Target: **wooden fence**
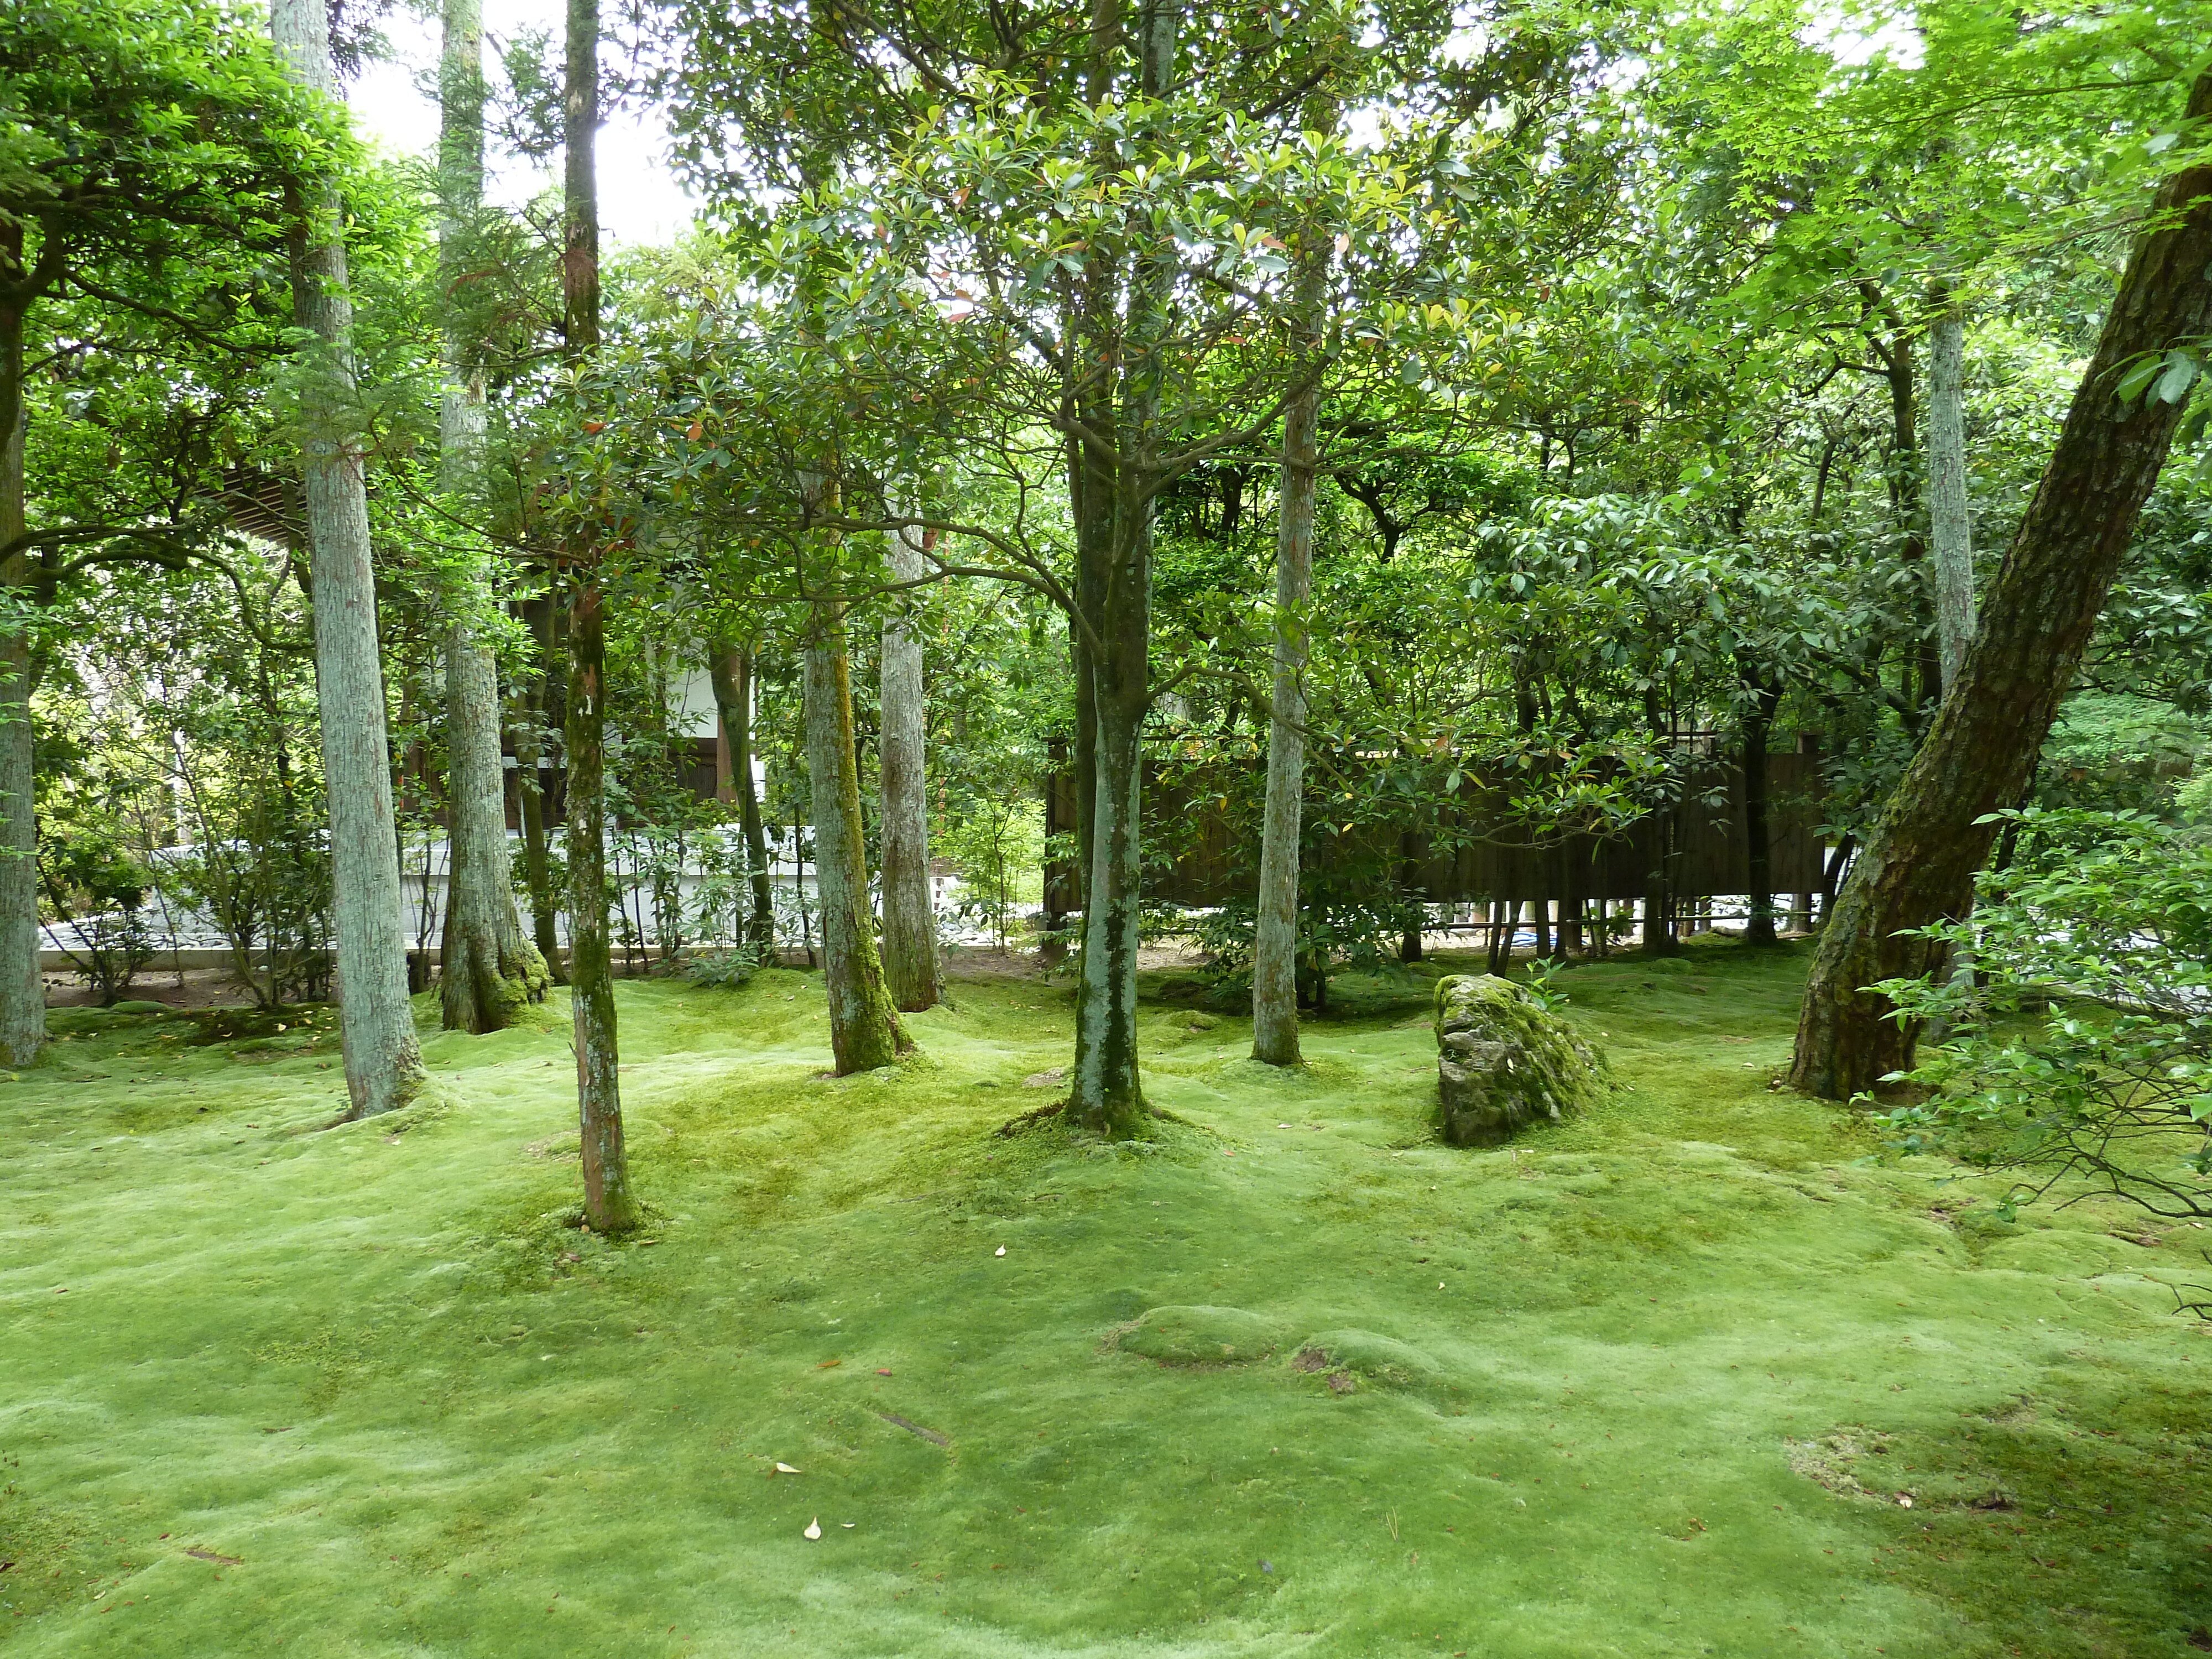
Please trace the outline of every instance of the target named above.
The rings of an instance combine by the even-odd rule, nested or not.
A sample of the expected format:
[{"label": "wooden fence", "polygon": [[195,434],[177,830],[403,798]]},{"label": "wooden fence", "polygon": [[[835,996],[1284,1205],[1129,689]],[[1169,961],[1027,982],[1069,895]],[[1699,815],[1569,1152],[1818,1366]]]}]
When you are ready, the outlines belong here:
[{"label": "wooden fence", "polygon": [[[1346,835],[1305,838],[1309,866],[1327,869],[1340,861],[1395,870],[1397,890],[1437,904],[1493,900],[1619,900],[1641,898],[1662,885],[1677,899],[1749,892],[1743,771],[1737,761],[1715,757],[1693,763],[1674,805],[1645,816],[1623,832],[1605,836],[1578,835],[1536,847],[1508,815],[1504,792],[1480,780],[1463,781],[1455,807],[1433,836],[1417,838],[1390,829],[1356,826]],[[1162,827],[1173,825],[1181,849],[1170,866],[1146,871],[1146,897],[1198,908],[1252,895],[1258,860],[1255,828],[1248,836],[1230,821],[1218,793],[1187,785],[1165,784],[1148,770],[1144,805],[1147,846],[1163,846]],[[1770,754],[1767,767],[1770,890],[1779,894],[1816,893],[1822,889],[1825,848],[1819,834],[1818,756],[1800,752]],[[1046,833],[1072,831],[1078,819],[1075,779],[1066,770],[1054,776],[1046,793]],[[1071,863],[1061,860],[1046,869],[1045,908],[1056,915],[1080,909],[1080,883]],[[1326,804],[1309,799],[1307,812],[1326,817]]]}]

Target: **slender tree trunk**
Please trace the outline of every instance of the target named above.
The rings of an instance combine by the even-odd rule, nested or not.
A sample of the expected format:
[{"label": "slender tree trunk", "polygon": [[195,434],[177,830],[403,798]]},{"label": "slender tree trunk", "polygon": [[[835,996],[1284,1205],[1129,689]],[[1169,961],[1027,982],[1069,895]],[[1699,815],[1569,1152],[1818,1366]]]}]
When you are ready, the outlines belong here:
[{"label": "slender tree trunk", "polygon": [[839,605],[818,602],[804,657],[805,737],[811,787],[819,916],[836,1071],[841,1076],[888,1066],[911,1048],[890,996],[878,954],[868,890],[844,617]]},{"label": "slender tree trunk", "polygon": [[[569,678],[565,714],[571,999],[586,1222],[597,1231],[612,1234],[632,1231],[641,1220],[627,1169],[620,1099],[617,1010],[611,970],[606,874],[605,748],[605,698],[604,598],[592,525],[574,526],[569,543]],[[565,344],[572,363],[595,354],[599,343],[600,294],[595,152],[598,125],[599,19],[597,0],[568,0],[564,100],[566,244],[562,264]]]},{"label": "slender tree trunk", "polygon": [[1769,749],[1772,720],[1781,696],[1780,686],[1754,677],[1742,724],[1741,744],[1749,910],[1744,938],[1747,945],[1769,945],[1778,942],[1771,864]]},{"label": "slender tree trunk", "polygon": [[[1805,1091],[1840,1099],[1863,1093],[1912,1062],[1916,1033],[1888,1016],[1890,1004],[1869,988],[1886,979],[1921,976],[1941,969],[1940,951],[1905,933],[1961,913],[1996,831],[1984,816],[2017,804],[2094,628],[2141,510],[2166,459],[2183,407],[2148,397],[2122,406],[2114,388],[2127,364],[2202,338],[2212,324],[2212,165],[2197,165],[2170,178],[2160,191],[2149,227],[2137,240],[2050,462],[1997,574],[1957,682],[1869,836],[1823,930],[1803,1001],[1791,1081]],[[2212,118],[2212,71],[2197,78],[2187,105],[2191,121]]]},{"label": "slender tree trunk", "polygon": [[554,603],[549,596],[527,599],[521,609],[537,646],[537,661],[525,677],[515,730],[519,815],[521,822],[525,884],[532,909],[532,936],[553,984],[564,986],[568,981],[559,945],[557,922],[560,898],[552,877],[547,830],[549,802],[544,735],[551,724],[548,691],[552,684]]},{"label": "slender tree trunk", "polygon": [[[46,1025],[40,944],[34,791],[34,736],[31,703],[34,665],[29,632],[21,628],[0,630],[0,1064],[25,1067],[35,1060],[45,1040]],[[25,446],[27,416],[24,385],[24,307],[14,304],[0,309],[0,546],[12,547],[27,529]],[[18,548],[0,560],[0,586],[20,596],[31,590],[35,562],[29,549]],[[19,267],[22,232],[18,226],[7,233]]]},{"label": "slender tree trunk", "polygon": [[710,647],[710,678],[728,750],[732,786],[739,809],[740,833],[747,860],[751,909],[744,931],[745,944],[766,962],[774,948],[773,897],[761,804],[755,783],[752,726],[753,657],[750,648],[719,643]]},{"label": "slender tree trunk", "polygon": [[[449,757],[447,905],[441,947],[441,1003],[444,1026],[480,1034],[506,1028],[521,1006],[542,999],[548,980],[545,960],[523,936],[513,894],[500,739],[501,710],[495,659],[473,636],[471,613],[489,605],[480,574],[465,571],[447,641],[447,721]],[[482,0],[445,0],[441,82],[441,276],[450,289],[462,272],[461,240],[481,198],[483,168]],[[441,433],[444,487],[457,498],[474,495],[481,482],[484,435],[483,380],[469,344],[448,328]]]},{"label": "slender tree trunk", "polygon": [[[1329,247],[1324,234],[1316,228],[1311,245],[1299,247],[1296,321],[1303,357],[1298,372],[1309,379],[1285,406],[1280,468],[1273,677],[1261,853],[1258,882],[1253,970],[1254,1059],[1279,1066],[1301,1064],[1297,1008],[1297,932],[1306,706],[1304,691],[1319,452],[1320,356]],[[1308,100],[1304,125],[1310,131],[1332,132],[1338,118],[1333,97],[1319,92]]]},{"label": "slender tree trunk", "polygon": [[[883,627],[880,648],[881,832],[884,969],[893,1002],[902,1011],[920,1012],[935,1006],[941,996],[935,918],[929,878],[923,665],[921,638],[904,611],[895,608]],[[919,581],[929,568],[922,550],[910,544],[902,531],[891,537],[890,556],[894,574],[901,581]]]},{"label": "slender tree trunk", "polygon": [[1956,683],[1975,630],[1976,608],[1969,502],[1966,490],[1964,411],[1963,311],[1947,294],[1944,308],[1931,329],[1928,426],[1928,496],[1942,680],[1946,691]]},{"label": "slender tree trunk", "polygon": [[[351,302],[336,199],[298,204],[292,231],[295,320],[314,337],[325,360],[305,383],[310,434],[302,443],[305,508],[310,550],[318,692],[329,811],[333,917],[343,1057],[352,1118],[368,1117],[403,1107],[422,1086],[424,1073],[408,996],[406,937],[399,876],[363,455],[347,432],[352,422]],[[330,66],[327,16],[321,0],[276,0],[270,15],[276,46],[295,81],[334,100],[339,93]]]}]

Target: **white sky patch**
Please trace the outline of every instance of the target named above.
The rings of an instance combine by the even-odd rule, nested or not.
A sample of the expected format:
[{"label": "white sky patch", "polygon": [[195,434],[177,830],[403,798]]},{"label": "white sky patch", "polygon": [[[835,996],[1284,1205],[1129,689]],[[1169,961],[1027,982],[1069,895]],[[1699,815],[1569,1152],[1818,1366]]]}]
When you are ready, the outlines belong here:
[{"label": "white sky patch", "polygon": [[[690,226],[697,205],[681,186],[667,158],[667,137],[657,109],[617,111],[601,129],[598,149],[601,228],[611,242],[666,245]],[[441,36],[438,21],[401,7],[387,15],[382,27],[392,48],[390,59],[369,65],[346,89],[358,131],[392,155],[425,156],[434,149],[440,118],[434,98],[424,88],[434,84]],[[488,154],[487,197],[496,204],[518,207],[558,182],[558,155],[544,165],[501,154],[495,143]],[[545,0],[486,0],[483,9],[488,35],[503,42],[526,30],[549,31],[557,54],[563,18],[560,9]],[[488,46],[487,71],[497,75]]]},{"label": "white sky patch", "polygon": [[1877,13],[1855,13],[1822,9],[1801,33],[1800,39],[1808,46],[1824,51],[1840,65],[1859,68],[1881,55],[1899,70],[1917,70],[1923,64],[1924,43],[1909,11],[1886,15]]}]

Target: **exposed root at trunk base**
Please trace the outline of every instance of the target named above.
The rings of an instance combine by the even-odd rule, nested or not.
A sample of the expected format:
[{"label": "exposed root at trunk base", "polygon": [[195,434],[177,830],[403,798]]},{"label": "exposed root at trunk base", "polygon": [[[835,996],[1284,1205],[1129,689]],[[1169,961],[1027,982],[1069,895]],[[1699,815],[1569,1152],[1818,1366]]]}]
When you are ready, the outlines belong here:
[{"label": "exposed root at trunk base", "polygon": [[[1012,1138],[1041,1127],[1053,1120],[1065,1116],[1071,1103],[1068,1098],[1061,1098],[1019,1115],[1001,1124],[994,1133],[999,1138]],[[1147,1121],[1171,1123],[1188,1127],[1203,1127],[1165,1109],[1147,1105],[1143,1109],[1142,1116]]]}]

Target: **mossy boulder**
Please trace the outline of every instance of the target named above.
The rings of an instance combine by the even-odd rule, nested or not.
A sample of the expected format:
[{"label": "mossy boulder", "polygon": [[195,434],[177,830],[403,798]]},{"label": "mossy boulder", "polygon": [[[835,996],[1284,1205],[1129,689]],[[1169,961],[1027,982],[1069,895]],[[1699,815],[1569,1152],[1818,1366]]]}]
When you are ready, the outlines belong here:
[{"label": "mossy boulder", "polygon": [[1232,1307],[1170,1305],[1151,1309],[1120,1334],[1116,1346],[1168,1365],[1249,1364],[1266,1358],[1280,1346],[1282,1334],[1279,1326],[1259,1315]]},{"label": "mossy boulder", "polygon": [[1351,1392],[1358,1383],[1429,1392],[1448,1391],[1448,1380],[1443,1367],[1430,1355],[1414,1346],[1367,1330],[1347,1328],[1317,1333],[1299,1344],[1291,1362],[1293,1370],[1325,1376],[1333,1393]]},{"label": "mossy boulder", "polygon": [[1436,986],[1435,1028],[1439,1047],[1439,1122],[1443,1139],[1455,1146],[1501,1144],[1531,1122],[1553,1120],[1596,1103],[1603,1096],[1603,1061],[1563,1020],[1539,1006],[1525,988],[1497,975],[1448,975]]}]

